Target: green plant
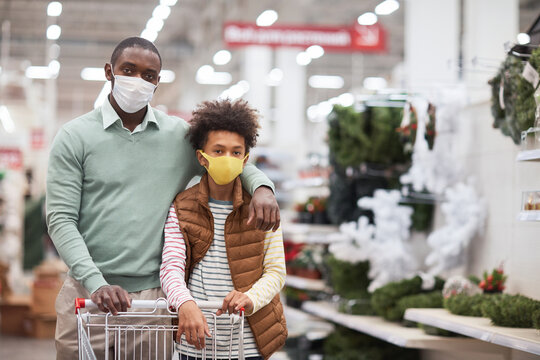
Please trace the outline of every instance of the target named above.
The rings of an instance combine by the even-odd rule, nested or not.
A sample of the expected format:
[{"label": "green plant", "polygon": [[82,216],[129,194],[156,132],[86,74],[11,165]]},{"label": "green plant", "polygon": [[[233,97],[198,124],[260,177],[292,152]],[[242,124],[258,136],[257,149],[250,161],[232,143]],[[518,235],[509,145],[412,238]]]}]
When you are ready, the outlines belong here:
[{"label": "green plant", "polygon": [[391,308],[387,313],[386,319],[392,321],[398,321],[402,320],[406,309],[411,308],[443,308],[443,299],[442,294],[440,290],[435,290],[435,291],[406,296],[398,300],[395,307]]},{"label": "green plant", "polygon": [[487,297],[488,299],[484,301],[481,307],[483,316],[488,317],[492,320],[493,324],[500,326],[525,328],[529,328],[533,327],[533,314],[540,309],[540,301],[534,300],[521,295],[495,294]]},{"label": "green plant", "polygon": [[364,162],[368,155],[371,145],[371,141],[365,131],[367,124],[365,113],[356,112],[353,107],[344,107],[335,105],[328,118],[329,122],[329,132],[328,137],[330,151],[334,154],[339,165],[344,167],[351,166],[357,166]]},{"label": "green plant", "polygon": [[331,255],[326,256],[326,262],[329,268],[330,282],[335,292],[343,298],[352,299],[369,298],[369,294],[367,290],[370,281],[368,277],[369,267],[369,262],[365,261],[356,263],[351,263],[337,259]]},{"label": "green plant", "polygon": [[[390,320],[398,320],[402,317],[402,313],[397,303],[404,297],[429,292],[422,289],[422,280],[419,276],[413,277],[415,278],[390,283],[374,291],[372,295],[372,305],[378,315]],[[437,277],[434,289],[428,291],[442,290],[445,281]]]},{"label": "green plant", "polygon": [[340,326],[336,326],[335,331],[327,337],[324,343],[324,360],[392,360],[396,359],[405,360],[417,360],[420,358],[417,350],[402,348],[377,339]]},{"label": "green plant", "polygon": [[489,295],[479,294],[474,295],[470,296],[466,294],[456,294],[444,299],[444,307],[448,310],[453,314],[458,315],[478,317],[482,317],[482,312],[481,307],[483,303]]},{"label": "green plant", "polygon": [[[496,76],[488,82],[491,86],[492,91],[491,102],[492,103],[491,110],[494,120],[493,127],[500,128],[503,134],[512,138],[515,144],[519,144],[521,140],[521,132],[534,125],[536,104],[533,95],[535,90],[531,84],[523,78],[522,73],[525,64],[519,59],[510,54],[502,64]],[[538,66],[538,54],[536,53],[531,64],[538,70],[540,70]],[[501,102],[501,85],[502,91],[503,105]]]},{"label": "green plant", "polygon": [[483,280],[477,285],[486,292],[502,292],[505,288],[504,284],[507,278],[503,271],[502,264],[497,269],[493,269],[490,274],[485,270],[483,274]]},{"label": "green plant", "polygon": [[533,323],[533,327],[539,330],[540,330],[540,308],[533,313],[533,317],[532,319]]}]

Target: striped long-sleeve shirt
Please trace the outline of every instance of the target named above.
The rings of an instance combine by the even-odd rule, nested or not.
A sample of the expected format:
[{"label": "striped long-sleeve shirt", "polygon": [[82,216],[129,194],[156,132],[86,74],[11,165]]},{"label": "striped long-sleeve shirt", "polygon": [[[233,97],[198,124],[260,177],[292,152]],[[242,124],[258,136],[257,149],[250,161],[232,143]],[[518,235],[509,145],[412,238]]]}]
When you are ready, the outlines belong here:
[{"label": "striped long-sleeve shirt", "polygon": [[[234,290],[226,254],[224,231],[225,220],[232,209],[232,202],[224,202],[211,199],[208,203],[214,219],[214,240],[204,258],[195,266],[188,285],[185,282],[185,243],[179,225],[174,205],[170,208],[164,231],[165,239],[160,276],[162,287],[170,303],[178,309],[185,301],[194,300],[222,300],[230,291]],[[272,299],[283,287],[285,278],[285,263],[281,228],[274,232],[267,232],[265,236],[264,248],[263,275],[246,293],[254,305],[253,313],[257,311],[269,303]],[[247,323],[244,329],[244,347],[246,356],[259,356],[257,348],[251,331]],[[221,339],[218,332],[218,358],[228,357],[228,337]],[[186,346],[182,353],[192,354],[193,350],[190,346]],[[233,352],[237,351],[238,345],[233,343]]]}]

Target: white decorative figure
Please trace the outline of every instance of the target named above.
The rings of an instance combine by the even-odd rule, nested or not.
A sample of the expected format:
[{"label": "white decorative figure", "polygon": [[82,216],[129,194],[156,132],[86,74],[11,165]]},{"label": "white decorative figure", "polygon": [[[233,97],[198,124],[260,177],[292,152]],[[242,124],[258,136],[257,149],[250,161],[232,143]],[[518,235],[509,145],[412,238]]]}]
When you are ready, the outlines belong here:
[{"label": "white decorative figure", "polygon": [[466,260],[465,253],[472,239],[478,234],[482,232],[486,214],[486,209],[484,200],[480,198],[471,184],[459,183],[453,187],[446,190],[445,195],[446,200],[441,206],[441,210],[444,215],[446,220],[446,224],[429,235],[427,241],[432,250],[426,259],[426,264],[429,268],[429,273],[435,275],[447,270],[463,265]]},{"label": "white decorative figure", "polygon": [[399,190],[384,190],[380,189],[375,191],[374,196],[361,198],[358,202],[359,206],[373,211],[375,225],[370,225],[366,217],[360,217],[358,221],[340,225],[340,231],[353,239],[352,243],[342,243],[330,245],[329,251],[337,258],[344,261],[355,262],[370,260],[370,271],[368,275],[372,280],[368,288],[370,292],[392,281],[397,281],[414,276],[418,268],[417,264],[406,241],[409,240],[412,209],[406,206],[398,205],[401,197]]}]

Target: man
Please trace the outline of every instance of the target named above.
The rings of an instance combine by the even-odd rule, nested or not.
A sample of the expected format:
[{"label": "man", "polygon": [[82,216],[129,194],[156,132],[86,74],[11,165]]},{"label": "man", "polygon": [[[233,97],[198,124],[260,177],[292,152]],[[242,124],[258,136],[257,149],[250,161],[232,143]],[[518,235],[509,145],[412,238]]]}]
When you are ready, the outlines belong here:
[{"label": "man", "polygon": [[[177,193],[183,190],[195,175],[200,175],[201,169],[185,135],[189,127],[185,121],[167,115],[148,105],[158,84],[162,62],[158,51],[152,43],[139,37],[131,37],[120,42],[112,53],[111,60],[104,68],[107,79],[112,82],[112,93],[101,107],[65,124],[56,136],[51,151],[47,180],[47,221],[50,235],[58,251],[70,270],[56,303],[57,318],[56,341],[58,359],[72,359],[77,357],[77,330],[73,304],[76,297],[91,297],[101,311],[116,313],[127,311],[132,299],[155,299],[164,295],[160,288],[159,271],[163,243],[162,234],[170,203]],[[253,196],[249,219],[258,229],[266,231],[279,228],[279,211],[272,189],[272,184],[255,166],[246,166],[242,179],[244,186]]]}]

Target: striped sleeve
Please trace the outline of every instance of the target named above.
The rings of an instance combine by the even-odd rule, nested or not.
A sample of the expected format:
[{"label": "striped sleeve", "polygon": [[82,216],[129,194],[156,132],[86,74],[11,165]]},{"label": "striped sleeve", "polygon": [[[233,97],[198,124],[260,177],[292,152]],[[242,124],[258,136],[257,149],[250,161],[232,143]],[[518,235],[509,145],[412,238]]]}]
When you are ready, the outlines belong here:
[{"label": "striped sleeve", "polygon": [[168,303],[178,309],[185,301],[194,300],[185,282],[186,248],[182,233],[181,233],[175,208],[173,203],[170,208],[164,230],[164,246],[162,254],[162,263],[160,269],[160,280],[162,288],[167,296]]},{"label": "striped sleeve", "polygon": [[246,295],[252,300],[254,307],[253,313],[265,306],[280,292],[284,285],[286,273],[282,233],[281,226],[276,232],[266,232],[264,247],[263,274],[259,280],[253,285],[251,289],[246,292]]}]

